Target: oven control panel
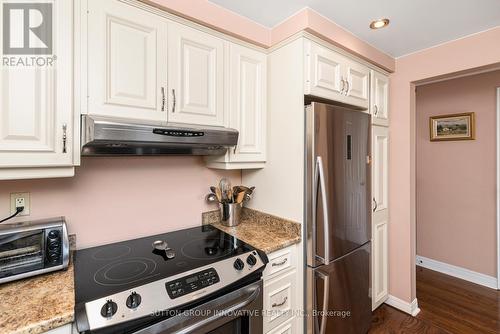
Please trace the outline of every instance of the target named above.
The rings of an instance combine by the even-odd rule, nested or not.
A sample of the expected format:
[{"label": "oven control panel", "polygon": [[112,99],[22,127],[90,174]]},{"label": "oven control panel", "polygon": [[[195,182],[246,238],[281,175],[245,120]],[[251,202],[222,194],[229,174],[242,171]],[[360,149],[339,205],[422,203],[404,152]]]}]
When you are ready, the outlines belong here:
[{"label": "oven control panel", "polygon": [[204,288],[214,284],[220,282],[219,276],[214,268],[210,268],[172,281],[165,282],[167,292],[170,298],[174,299],[190,293]]}]

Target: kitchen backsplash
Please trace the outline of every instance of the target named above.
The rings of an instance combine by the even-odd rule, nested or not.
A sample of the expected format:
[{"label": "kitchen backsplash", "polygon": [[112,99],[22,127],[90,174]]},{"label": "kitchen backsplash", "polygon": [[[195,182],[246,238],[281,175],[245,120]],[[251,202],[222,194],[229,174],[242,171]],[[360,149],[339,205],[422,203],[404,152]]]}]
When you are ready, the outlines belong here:
[{"label": "kitchen backsplash", "polygon": [[30,216],[20,217],[12,221],[19,221],[59,216],[66,216],[69,228],[69,233],[77,235],[77,249],[199,225],[201,221],[201,213],[216,208],[205,203],[204,197],[209,191],[209,186],[216,183],[222,177],[229,178],[233,184],[241,184],[241,171],[219,171],[206,168],[202,157],[120,157],[106,158],[82,158],[82,166],[77,168],[76,176],[72,178],[7,181],[0,181],[0,217],[9,216],[10,192],[30,192],[31,210]]}]

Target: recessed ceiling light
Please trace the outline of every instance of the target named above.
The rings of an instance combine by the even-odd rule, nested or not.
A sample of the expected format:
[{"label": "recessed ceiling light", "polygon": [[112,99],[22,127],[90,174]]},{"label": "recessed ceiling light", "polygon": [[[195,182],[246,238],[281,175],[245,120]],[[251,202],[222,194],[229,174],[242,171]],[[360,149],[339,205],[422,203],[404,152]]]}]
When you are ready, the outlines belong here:
[{"label": "recessed ceiling light", "polygon": [[385,18],[384,19],[380,19],[372,21],[370,24],[370,28],[373,29],[379,29],[387,26],[389,23],[390,22],[389,19]]}]

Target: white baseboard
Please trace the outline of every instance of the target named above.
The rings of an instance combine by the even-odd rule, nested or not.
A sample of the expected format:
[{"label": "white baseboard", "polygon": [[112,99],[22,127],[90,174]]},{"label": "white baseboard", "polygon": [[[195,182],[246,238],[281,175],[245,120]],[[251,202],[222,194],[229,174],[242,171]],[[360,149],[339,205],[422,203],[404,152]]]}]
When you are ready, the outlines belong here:
[{"label": "white baseboard", "polygon": [[416,255],[416,265],[458,278],[493,289],[497,289],[497,278],[460,267],[452,265],[428,258]]},{"label": "white baseboard", "polygon": [[389,295],[387,301],[386,299],[385,303],[397,309],[410,315],[415,316],[421,311],[418,307],[418,302],[416,298],[410,303],[391,295]]}]

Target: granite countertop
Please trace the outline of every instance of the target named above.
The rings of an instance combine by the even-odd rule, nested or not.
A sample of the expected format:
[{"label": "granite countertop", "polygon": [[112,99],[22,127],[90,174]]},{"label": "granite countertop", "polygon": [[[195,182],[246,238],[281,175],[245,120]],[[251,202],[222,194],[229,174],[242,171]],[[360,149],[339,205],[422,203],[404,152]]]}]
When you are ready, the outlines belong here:
[{"label": "granite countertop", "polygon": [[42,333],[69,323],[73,322],[74,318],[74,273],[72,260],[67,270],[36,276],[0,285],[0,295],[2,299],[0,303],[0,333],[5,334],[35,334]]},{"label": "granite countertop", "polygon": [[210,224],[223,231],[263,251],[267,254],[271,253],[297,243],[301,242],[301,225],[295,222],[247,208],[243,208],[241,219],[241,223],[235,227],[226,227],[220,223],[220,215],[219,210],[203,213],[202,218],[203,224]]}]

